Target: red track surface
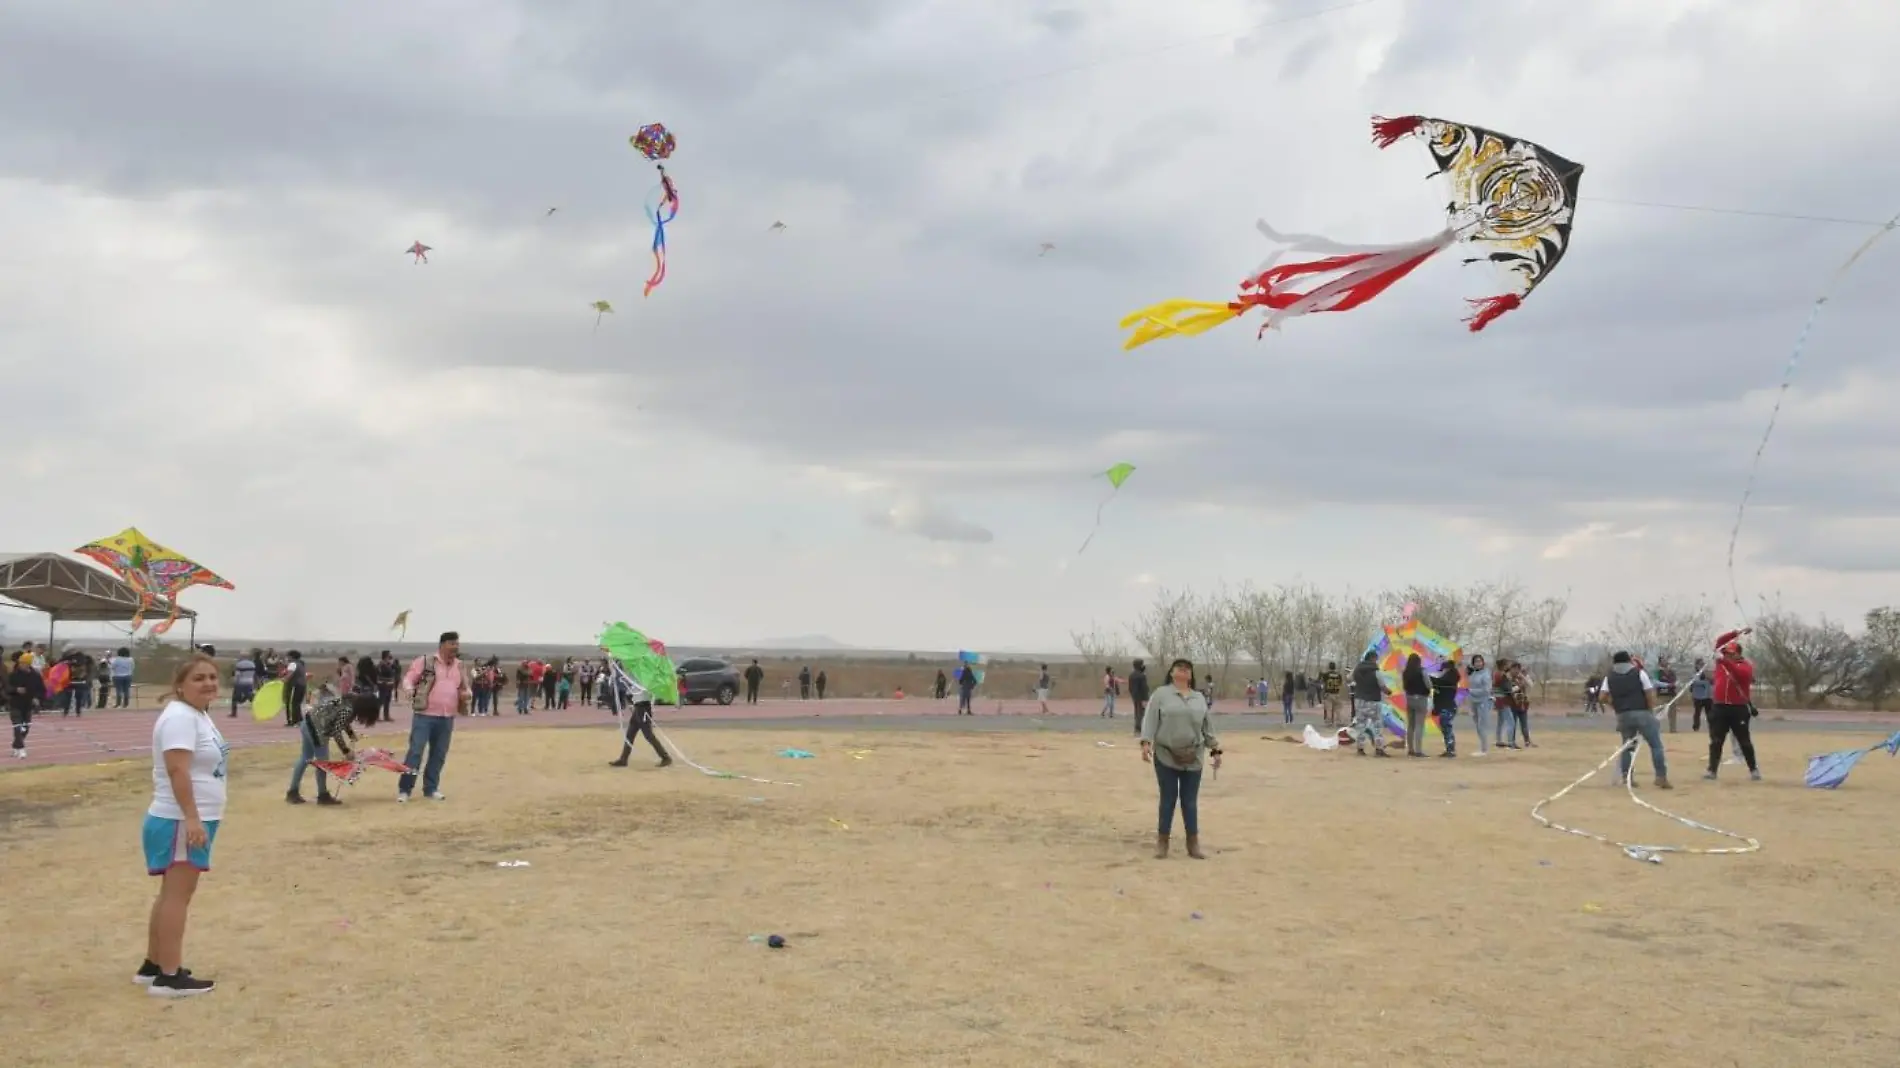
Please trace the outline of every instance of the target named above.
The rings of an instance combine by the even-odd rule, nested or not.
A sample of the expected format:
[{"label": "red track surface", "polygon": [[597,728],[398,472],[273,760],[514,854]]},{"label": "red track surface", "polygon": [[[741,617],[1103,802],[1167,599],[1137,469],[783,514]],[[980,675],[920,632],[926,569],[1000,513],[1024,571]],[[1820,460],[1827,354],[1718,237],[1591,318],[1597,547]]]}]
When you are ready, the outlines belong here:
[{"label": "red track surface", "polygon": [[[137,709],[88,711],[82,716],[61,716],[57,711],[36,715],[28,741],[27,760],[0,758],[0,769],[145,758],[149,752],[152,725],[158,706]],[[762,700],[758,705],[705,705],[660,709],[659,724],[717,719],[793,719],[825,716],[890,716],[954,715],[955,700],[905,699],[901,700],[856,699],[817,701]],[[574,704],[566,710],[535,710],[530,716],[516,716],[510,700],[499,717],[465,717],[456,729],[486,731],[513,727],[602,725],[613,722],[608,710]],[[214,707],[217,724],[233,748],[298,741],[298,733],[285,725],[281,717],[262,723],[254,721],[247,707],[230,718],[228,701]],[[1037,713],[1037,704],[1024,700],[1001,702],[991,699],[977,701],[981,715]],[[396,721],[370,730],[369,736],[407,736],[411,713],[401,704],[393,711]],[[1051,701],[1050,713],[1064,715],[1096,714],[1100,705],[1093,701]]]}]

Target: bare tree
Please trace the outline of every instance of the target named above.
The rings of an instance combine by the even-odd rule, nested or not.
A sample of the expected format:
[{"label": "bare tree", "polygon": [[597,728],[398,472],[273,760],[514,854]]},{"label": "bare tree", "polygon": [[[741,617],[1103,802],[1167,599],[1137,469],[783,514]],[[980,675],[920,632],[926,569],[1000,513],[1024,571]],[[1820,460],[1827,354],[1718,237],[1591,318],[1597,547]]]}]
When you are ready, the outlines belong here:
[{"label": "bare tree", "polygon": [[1483,601],[1487,588],[1483,583],[1464,590],[1449,586],[1411,586],[1392,596],[1402,603],[1416,604],[1414,618],[1444,636],[1462,644],[1474,638],[1473,625],[1486,614]]},{"label": "bare tree", "polygon": [[1241,589],[1234,602],[1235,625],[1242,647],[1258,666],[1261,674],[1266,675],[1273,665],[1280,662],[1286,642],[1287,614],[1283,593],[1278,589],[1267,591],[1248,586]]},{"label": "bare tree", "polygon": [[1133,638],[1150,658],[1162,664],[1189,651],[1193,599],[1191,593],[1171,591],[1164,588],[1157,591],[1154,601],[1137,619],[1130,629]]},{"label": "bare tree", "polygon": [[1840,625],[1824,617],[1812,624],[1792,612],[1778,608],[1754,622],[1758,660],[1778,689],[1785,686],[1795,708],[1805,708],[1811,700],[1853,695],[1855,684],[1863,677],[1866,662],[1859,642]]},{"label": "bare tree", "polygon": [[[1539,606],[1533,602],[1524,586],[1517,579],[1508,577],[1497,582],[1475,585],[1468,595],[1471,616],[1470,633],[1454,636],[1494,658],[1509,656],[1516,652],[1519,644],[1530,639],[1535,629],[1534,613]],[[1542,679],[1548,670],[1547,665],[1538,674]]]},{"label": "bare tree", "polygon": [[1865,631],[1862,640],[1864,668],[1861,681],[1857,689],[1858,695],[1870,702],[1875,711],[1882,710],[1886,699],[1900,689],[1900,609],[1885,607],[1869,611],[1864,618]]},{"label": "bare tree", "polygon": [[1092,620],[1090,629],[1086,632],[1071,631],[1072,642],[1082,660],[1093,666],[1108,666],[1127,660],[1128,652],[1126,644],[1119,635],[1100,629]]},{"label": "bare tree", "polygon": [[1211,595],[1195,598],[1192,604],[1191,644],[1196,662],[1207,666],[1220,665],[1215,695],[1223,694],[1229,670],[1245,643],[1234,599],[1223,589]]},{"label": "bare tree", "polygon": [[1532,660],[1534,676],[1540,683],[1540,700],[1547,700],[1550,678],[1554,671],[1554,652],[1569,605],[1567,594],[1544,598],[1529,606],[1525,613],[1523,641]]},{"label": "bare tree", "polygon": [[1280,587],[1284,605],[1289,660],[1292,670],[1312,674],[1317,672],[1328,642],[1332,623],[1329,603],[1323,592],[1310,584],[1302,584]]},{"label": "bare tree", "polygon": [[1350,666],[1360,658],[1378,631],[1381,619],[1380,602],[1373,598],[1348,592],[1333,602],[1329,608],[1326,645],[1329,660],[1336,658],[1339,662]]},{"label": "bare tree", "polygon": [[1713,613],[1705,601],[1690,607],[1671,600],[1661,599],[1633,607],[1621,605],[1600,640],[1613,651],[1625,650],[1654,662],[1663,658],[1680,660],[1701,648],[1713,638]]}]

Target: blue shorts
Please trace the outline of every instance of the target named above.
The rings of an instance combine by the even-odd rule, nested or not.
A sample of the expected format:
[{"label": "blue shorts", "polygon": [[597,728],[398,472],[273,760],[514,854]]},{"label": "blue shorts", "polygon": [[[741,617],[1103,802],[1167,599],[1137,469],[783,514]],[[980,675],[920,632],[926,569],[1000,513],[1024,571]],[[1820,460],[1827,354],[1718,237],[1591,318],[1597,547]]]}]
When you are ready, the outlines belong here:
[{"label": "blue shorts", "polygon": [[201,872],[210,872],[212,847],[217,836],[220,820],[205,821],[206,841],[202,847],[193,848],[187,846],[185,835],[185,822],[147,814],[143,822],[142,836],[148,874],[159,877],[175,865],[187,864]]}]

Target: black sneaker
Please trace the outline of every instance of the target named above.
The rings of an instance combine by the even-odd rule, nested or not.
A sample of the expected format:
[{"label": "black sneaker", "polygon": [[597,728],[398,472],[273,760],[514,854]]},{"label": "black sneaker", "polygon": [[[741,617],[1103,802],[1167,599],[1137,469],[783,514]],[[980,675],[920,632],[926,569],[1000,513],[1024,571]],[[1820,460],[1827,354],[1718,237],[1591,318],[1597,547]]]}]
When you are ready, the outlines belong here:
[{"label": "black sneaker", "polygon": [[[134,979],[135,984],[143,986],[150,985],[161,973],[160,969],[153,961],[146,959],[135,974]],[[190,969],[181,967],[180,974],[188,977],[192,974]]]},{"label": "black sneaker", "polygon": [[185,998],[210,993],[216,987],[212,980],[199,979],[181,969],[180,973],[172,975],[161,974],[155,977],[147,987],[147,994],[154,997],[175,998]]},{"label": "black sneaker", "polygon": [[342,804],[341,798],[335,795],[327,793],[320,793],[317,799],[317,803],[321,806],[331,806]]},{"label": "black sneaker", "polygon": [[303,804],[307,802],[298,791],[288,791],[285,798],[287,803],[296,804]]}]

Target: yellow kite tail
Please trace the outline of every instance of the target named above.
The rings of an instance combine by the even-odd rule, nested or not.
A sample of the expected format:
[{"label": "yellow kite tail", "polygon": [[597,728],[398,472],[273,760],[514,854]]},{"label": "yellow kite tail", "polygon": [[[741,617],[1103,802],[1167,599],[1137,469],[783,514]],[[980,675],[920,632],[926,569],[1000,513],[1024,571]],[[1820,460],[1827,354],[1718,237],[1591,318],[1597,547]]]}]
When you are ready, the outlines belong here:
[{"label": "yellow kite tail", "polygon": [[1164,336],[1189,336],[1204,333],[1239,316],[1245,307],[1237,309],[1229,303],[1171,300],[1159,303],[1126,316],[1119,324],[1121,328],[1135,331],[1124,344],[1124,349],[1129,350]]}]

